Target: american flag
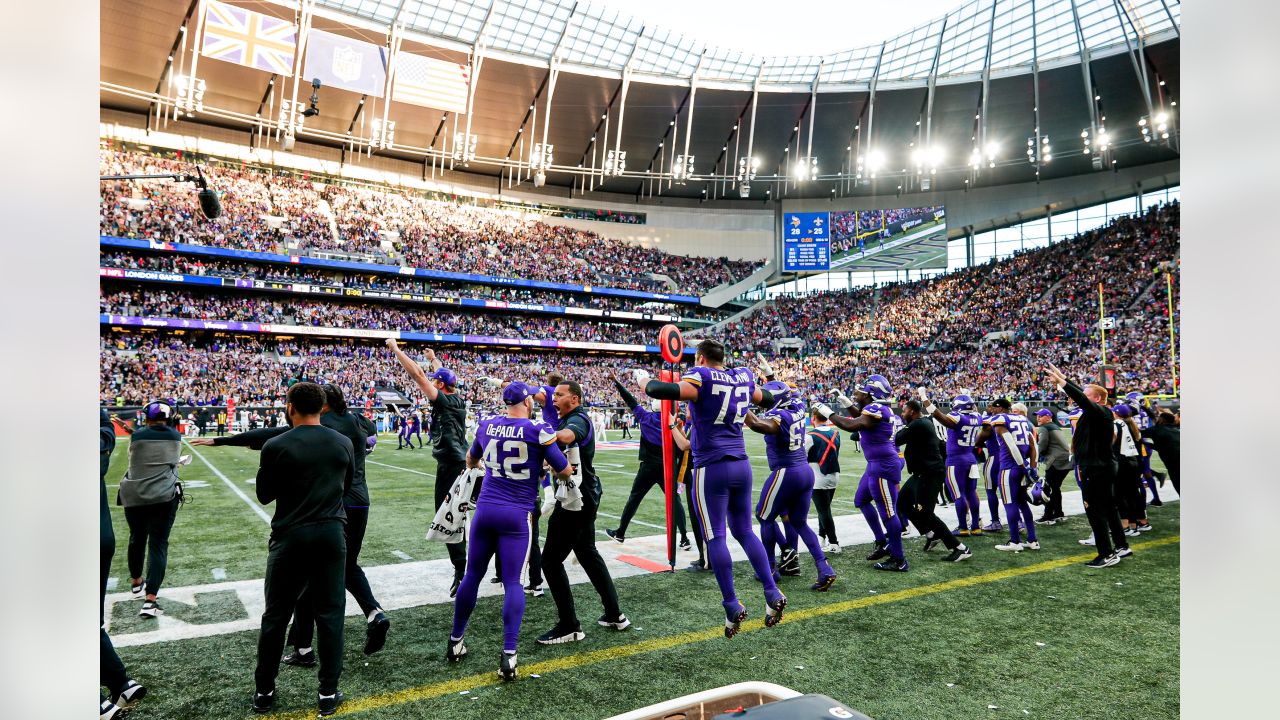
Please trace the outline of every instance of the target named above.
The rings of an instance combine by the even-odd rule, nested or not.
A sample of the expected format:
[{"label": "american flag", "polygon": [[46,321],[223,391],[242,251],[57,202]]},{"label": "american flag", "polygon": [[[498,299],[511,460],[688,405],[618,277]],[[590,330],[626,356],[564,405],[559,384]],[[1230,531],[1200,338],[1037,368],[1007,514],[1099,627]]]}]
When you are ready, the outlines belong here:
[{"label": "american flag", "polygon": [[448,62],[402,52],[397,53],[392,101],[439,109],[455,113],[465,113],[467,109],[470,70],[467,65]]},{"label": "american flag", "polygon": [[292,75],[296,45],[296,26],[286,21],[212,0],[207,0],[203,40],[201,51],[204,56],[286,76]]}]

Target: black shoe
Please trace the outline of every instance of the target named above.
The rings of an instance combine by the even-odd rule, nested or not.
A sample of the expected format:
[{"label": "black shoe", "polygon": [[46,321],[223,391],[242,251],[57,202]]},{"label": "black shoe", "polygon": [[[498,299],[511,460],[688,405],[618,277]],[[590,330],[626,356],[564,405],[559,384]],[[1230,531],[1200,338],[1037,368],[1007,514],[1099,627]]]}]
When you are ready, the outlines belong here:
[{"label": "black shoe", "polygon": [[116,705],[109,700],[105,700],[100,702],[100,720],[121,720],[129,714],[129,710]]},{"label": "black shoe", "polygon": [[537,638],[536,643],[546,645],[567,643],[584,640],[586,634],[581,630],[581,625],[576,623],[571,627],[563,627],[558,623],[553,628]]},{"label": "black shoe", "polygon": [[1133,551],[1127,546],[1121,546],[1115,550],[1114,556],[1118,559],[1126,558],[1133,556]]},{"label": "black shoe", "polygon": [[252,705],[254,712],[261,714],[269,712],[275,703],[274,689],[266,693],[255,692]]},{"label": "black shoe", "polygon": [[819,592],[826,592],[834,585],[838,576],[834,575],[820,576],[817,582],[811,585],[811,590]]},{"label": "black shoe", "polygon": [[492,584],[498,584],[502,582],[502,581],[500,576],[496,576],[492,578],[491,577],[490,582]]},{"label": "black shoe", "polygon": [[334,695],[328,695],[320,694],[318,697],[318,715],[323,716],[333,715],[345,698],[341,691],[335,691]]},{"label": "black shoe", "polygon": [[875,544],[875,548],[872,553],[867,556],[866,561],[874,561],[889,557],[889,552],[887,544],[887,541],[877,541]]},{"label": "black shoe", "polygon": [[948,562],[959,562],[972,557],[972,553],[968,547],[963,544],[952,550],[947,556],[942,558],[943,561]]},{"label": "black shoe", "polygon": [[706,572],[708,569],[703,561],[692,561],[685,569],[690,572]]},{"label": "black shoe", "polygon": [[788,547],[783,547],[778,566],[779,573],[784,576],[799,576],[801,573],[798,553],[795,549]]},{"label": "black shoe", "polygon": [[504,652],[502,658],[498,672],[499,677],[504,681],[511,681],[515,680],[518,674],[517,665],[517,654]]},{"label": "black shoe", "polygon": [[139,702],[146,696],[147,692],[146,688],[134,680],[128,679],[119,694],[112,698],[112,702],[123,709],[127,709],[131,708]]},{"label": "black shoe", "polygon": [[909,563],[904,559],[895,559],[891,558],[885,561],[876,563],[873,567],[878,570],[897,572],[907,572],[909,569]]},{"label": "black shoe", "polygon": [[1149,506],[1154,507],[1160,507],[1164,504],[1161,500],[1157,499],[1148,503]]},{"label": "black shoe", "polygon": [[690,550],[692,546],[690,541],[686,536],[680,540],[679,545],[679,549],[684,550]]},{"label": "black shoe", "polygon": [[457,595],[458,590],[460,586],[461,578],[459,577],[454,577],[449,590],[449,596],[451,599],[455,599]]},{"label": "black shoe", "polygon": [[531,584],[525,587],[524,590],[525,594],[535,598],[544,596],[544,591],[540,583],[538,584]]},{"label": "black shoe", "polygon": [[1111,555],[1105,556],[1099,555],[1093,560],[1085,563],[1085,567],[1097,569],[1114,566],[1120,562],[1120,558],[1113,553]]},{"label": "black shoe", "polygon": [[611,628],[618,631],[625,630],[631,625],[630,620],[624,614],[620,613],[613,618],[606,614],[601,616],[598,620],[598,625]]},{"label": "black shoe", "polygon": [[782,618],[784,609],[787,607],[788,601],[785,595],[780,595],[778,599],[771,603],[767,603],[764,623],[765,627],[772,627],[778,624]]},{"label": "black shoe", "polygon": [[281,661],[284,664],[299,667],[316,667],[317,663],[316,656],[314,651],[304,652],[295,648],[294,651],[284,656]]},{"label": "black shoe", "polygon": [[1166,475],[1163,473],[1153,471],[1153,475],[1158,482],[1160,488],[1164,487],[1166,480]]},{"label": "black shoe", "polygon": [[608,537],[619,543],[625,543],[625,534],[614,529],[605,528],[605,532]]},{"label": "black shoe", "polygon": [[941,543],[943,539],[938,535],[934,534],[933,536],[927,536],[923,549],[924,552],[928,552],[935,546]]},{"label": "black shoe", "polygon": [[726,616],[724,632],[726,639],[730,639],[740,632],[740,626],[747,616],[747,610],[741,604],[739,610],[735,613],[731,614],[726,611]]},{"label": "black shoe", "polygon": [[468,651],[463,639],[453,640],[451,637],[447,645],[446,658],[447,662],[452,663],[456,663],[461,661]]},{"label": "black shoe", "polygon": [[364,653],[366,656],[374,654],[378,652],[384,647],[389,629],[391,625],[389,620],[383,612],[378,612],[375,616],[374,620],[367,624],[366,633],[366,644],[364,648]]}]

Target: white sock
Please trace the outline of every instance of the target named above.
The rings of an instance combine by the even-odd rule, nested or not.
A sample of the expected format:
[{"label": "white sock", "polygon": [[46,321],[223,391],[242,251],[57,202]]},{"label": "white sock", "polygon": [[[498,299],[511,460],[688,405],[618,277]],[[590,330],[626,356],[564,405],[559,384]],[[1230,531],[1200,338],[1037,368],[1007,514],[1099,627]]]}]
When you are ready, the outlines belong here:
[{"label": "white sock", "polygon": [[378,614],[383,612],[381,608],[376,608],[368,613],[367,618],[367,622],[372,623],[375,619]]}]

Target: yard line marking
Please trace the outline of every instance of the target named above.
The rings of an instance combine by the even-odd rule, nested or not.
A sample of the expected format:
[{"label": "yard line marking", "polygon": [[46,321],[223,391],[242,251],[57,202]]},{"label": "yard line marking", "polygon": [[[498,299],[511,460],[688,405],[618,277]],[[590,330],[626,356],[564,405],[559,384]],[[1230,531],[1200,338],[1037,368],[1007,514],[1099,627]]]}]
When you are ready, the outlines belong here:
[{"label": "yard line marking", "polygon": [[412,561],[414,558],[399,549],[391,551],[391,554],[402,560],[408,561]]},{"label": "yard line marking", "polygon": [[225,580],[227,576],[225,568],[218,567],[220,568],[213,568],[211,571],[212,576],[215,581],[220,581]]},{"label": "yard line marking", "polygon": [[112,591],[116,589],[118,581],[118,579],[114,577],[111,577],[107,579],[106,587],[107,591]]},{"label": "yard line marking", "polygon": [[[631,519],[631,523],[661,530],[666,531],[666,527],[650,523],[635,519]],[[603,512],[601,511],[597,511],[597,515],[620,520],[621,516]]]},{"label": "yard line marking", "polygon": [[417,470],[366,459],[366,464],[372,464],[416,474],[434,478],[433,474]]},{"label": "yard line marking", "polygon": [[597,467],[596,470],[599,473],[607,473],[626,476],[632,476],[634,473],[623,471],[610,469],[608,468],[601,468]]},{"label": "yard line marking", "polygon": [[184,439],[183,441],[191,450],[194,455],[210,468],[211,471],[217,476],[265,522],[270,526],[271,520],[271,516],[259,505],[252,500],[223,473],[198,451]]},{"label": "yard line marking", "polygon": [[[879,594],[866,596],[831,604],[788,612],[784,622],[791,623],[935,594],[951,590],[977,586],[1066,567],[1092,559],[1096,553],[1084,553],[1025,566],[1007,569]],[[663,637],[537,662],[523,667],[525,673],[542,675],[673,648],[723,637],[723,625],[712,628]],[[386,708],[500,684],[501,680],[492,671],[460,678],[346,701],[339,709],[339,716]],[[304,720],[314,716],[314,708],[268,716],[268,720]],[[1180,542],[1180,535],[1131,545],[1134,550],[1153,548]],[[763,624],[741,628],[740,634],[765,630]]]}]

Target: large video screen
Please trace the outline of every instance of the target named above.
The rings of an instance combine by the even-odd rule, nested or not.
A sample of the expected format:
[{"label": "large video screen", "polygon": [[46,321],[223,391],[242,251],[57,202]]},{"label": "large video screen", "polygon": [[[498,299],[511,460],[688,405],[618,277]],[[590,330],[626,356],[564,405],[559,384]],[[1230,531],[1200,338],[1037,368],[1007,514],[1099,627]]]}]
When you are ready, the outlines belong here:
[{"label": "large video screen", "polygon": [[947,265],[947,232],[945,206],[932,206],[900,209],[835,211],[830,213],[830,270],[844,270],[946,269]]}]

